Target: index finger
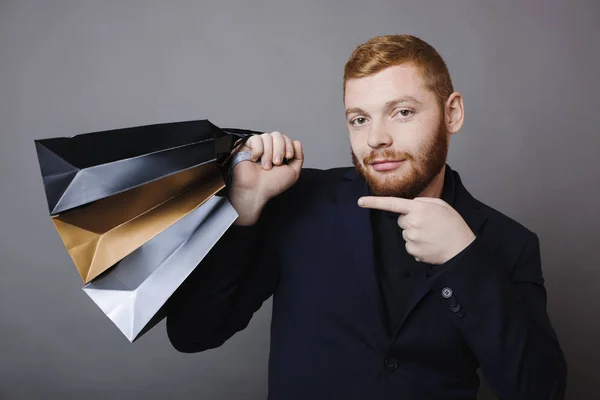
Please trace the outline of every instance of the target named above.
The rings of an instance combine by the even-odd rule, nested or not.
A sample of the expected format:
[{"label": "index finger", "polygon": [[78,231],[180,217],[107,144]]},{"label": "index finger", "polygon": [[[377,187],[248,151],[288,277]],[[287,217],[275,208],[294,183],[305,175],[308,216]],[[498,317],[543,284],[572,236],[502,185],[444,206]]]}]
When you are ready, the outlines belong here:
[{"label": "index finger", "polygon": [[360,207],[365,208],[376,209],[401,214],[408,214],[412,208],[412,204],[413,200],[410,200],[402,198],[390,197],[368,196],[364,196],[359,199],[358,203]]},{"label": "index finger", "polygon": [[259,135],[253,135],[247,140],[243,146],[241,146],[239,151],[251,151],[251,161],[258,161],[261,157],[264,151],[263,141]]}]

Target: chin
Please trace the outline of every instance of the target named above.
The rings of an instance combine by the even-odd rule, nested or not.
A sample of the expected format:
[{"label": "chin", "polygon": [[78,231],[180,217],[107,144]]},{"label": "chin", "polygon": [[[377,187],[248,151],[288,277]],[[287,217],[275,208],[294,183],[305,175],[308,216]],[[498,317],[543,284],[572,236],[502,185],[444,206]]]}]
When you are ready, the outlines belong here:
[{"label": "chin", "polygon": [[406,173],[393,172],[389,171],[385,172],[379,172],[375,171],[367,175],[367,181],[370,186],[380,188],[395,188],[397,189],[407,185],[409,179],[408,178]]},{"label": "chin", "polygon": [[386,196],[409,198],[417,197],[418,193],[414,194],[414,182],[406,176],[407,174],[395,171],[393,172],[389,171],[384,173],[375,171],[375,174],[370,174],[367,178],[367,182],[374,195],[379,196]]}]

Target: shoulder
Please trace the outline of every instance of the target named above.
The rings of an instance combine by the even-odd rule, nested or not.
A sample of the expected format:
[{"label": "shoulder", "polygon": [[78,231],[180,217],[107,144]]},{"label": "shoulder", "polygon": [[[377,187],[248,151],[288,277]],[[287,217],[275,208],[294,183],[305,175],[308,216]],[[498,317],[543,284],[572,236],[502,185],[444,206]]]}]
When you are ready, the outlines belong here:
[{"label": "shoulder", "polygon": [[295,210],[294,216],[314,212],[330,202],[340,184],[344,181],[344,175],[352,168],[346,167],[340,167],[329,169],[303,168],[300,174],[298,181],[291,187],[270,201],[268,205],[270,212],[278,215],[281,213],[287,214],[290,209]]},{"label": "shoulder", "polygon": [[533,231],[522,223],[493,207],[478,200],[476,200],[482,210],[487,216],[490,224],[496,228],[505,231],[510,232],[520,237],[529,237],[535,234]]},{"label": "shoulder", "polygon": [[300,174],[298,181],[291,187],[268,202],[261,216],[261,221],[263,226],[272,228],[277,226],[284,220],[288,231],[295,221],[301,221],[312,218],[327,209],[327,205],[331,203],[331,200],[340,184],[344,181],[344,175],[351,169],[346,167],[327,169],[303,168]]},{"label": "shoulder", "polygon": [[[479,229],[476,233],[479,238],[491,252],[502,256],[509,265],[512,265],[518,261],[526,250],[535,251],[539,251],[539,239],[537,234],[524,224],[488,203],[485,203],[472,195],[464,186],[460,176],[456,173],[458,192],[457,199],[459,211],[467,221],[475,221],[475,226]],[[483,224],[476,223],[479,220],[484,220]]]},{"label": "shoulder", "polygon": [[487,246],[489,250],[504,257],[508,265],[516,265],[525,253],[539,253],[539,237],[532,229],[503,212],[479,200],[474,199],[479,208],[486,216],[486,222],[481,232],[480,237]]},{"label": "shoulder", "polygon": [[352,167],[336,167],[338,168],[324,169],[306,168],[302,169],[299,179],[296,186],[304,187],[306,189],[314,187],[327,186],[341,181],[346,173],[352,169]]},{"label": "shoulder", "polygon": [[343,180],[344,175],[353,168],[349,167],[337,167],[339,168],[324,169],[306,168],[302,169],[298,182],[285,192],[282,196],[287,197],[301,198],[305,200],[309,198],[317,198],[328,197]]}]

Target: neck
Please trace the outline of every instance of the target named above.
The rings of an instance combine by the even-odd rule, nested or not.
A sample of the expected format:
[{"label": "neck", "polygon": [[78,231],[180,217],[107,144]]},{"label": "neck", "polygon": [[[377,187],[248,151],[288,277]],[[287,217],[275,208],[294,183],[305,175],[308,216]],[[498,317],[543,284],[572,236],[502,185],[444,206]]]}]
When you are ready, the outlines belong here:
[{"label": "neck", "polygon": [[442,197],[446,167],[446,164],[442,169],[434,178],[430,184],[418,197],[442,198]]}]

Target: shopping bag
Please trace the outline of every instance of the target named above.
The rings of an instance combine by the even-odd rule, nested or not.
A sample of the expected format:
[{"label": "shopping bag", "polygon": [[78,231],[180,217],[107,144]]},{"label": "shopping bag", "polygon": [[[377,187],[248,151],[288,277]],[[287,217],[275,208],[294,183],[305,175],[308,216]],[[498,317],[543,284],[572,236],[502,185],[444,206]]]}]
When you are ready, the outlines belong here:
[{"label": "shopping bag", "polygon": [[227,157],[235,140],[260,132],[240,129],[221,129],[207,120],[190,121],[166,123],[79,134],[69,137],[59,137],[35,140],[36,149],[50,215],[55,215],[80,206],[108,197],[184,170],[207,163],[219,161],[220,157]]},{"label": "shopping bag", "polygon": [[136,340],[170,297],[196,267],[235,220],[238,215],[225,197],[213,196],[203,206],[199,207],[166,230],[145,244],[93,281],[82,287],[84,291],[127,338],[131,342]]},{"label": "shopping bag", "polygon": [[235,146],[241,146],[250,136],[260,132],[241,129],[220,129],[207,120],[152,125],[77,135],[69,138],[42,139],[35,142],[51,219],[84,282],[83,290],[132,343],[160,319],[160,309],[236,219],[238,215],[226,198],[218,194],[226,187],[228,164]]},{"label": "shopping bag", "polygon": [[51,218],[84,283],[88,283],[129,254],[194,210],[225,186],[219,170],[214,164],[207,164],[177,173],[147,184],[60,214]]}]

